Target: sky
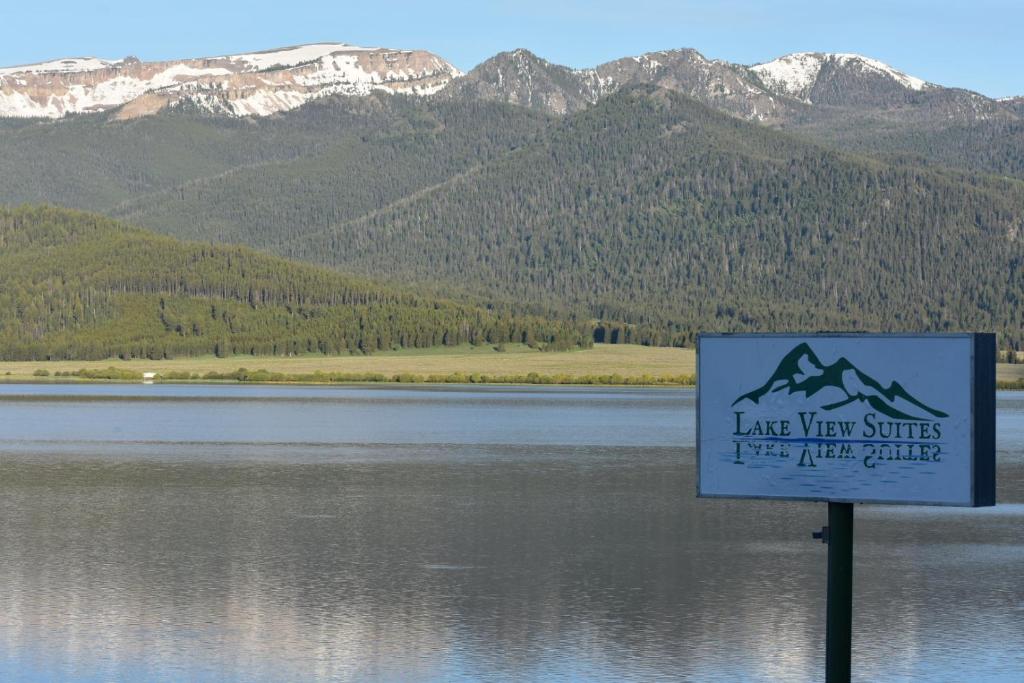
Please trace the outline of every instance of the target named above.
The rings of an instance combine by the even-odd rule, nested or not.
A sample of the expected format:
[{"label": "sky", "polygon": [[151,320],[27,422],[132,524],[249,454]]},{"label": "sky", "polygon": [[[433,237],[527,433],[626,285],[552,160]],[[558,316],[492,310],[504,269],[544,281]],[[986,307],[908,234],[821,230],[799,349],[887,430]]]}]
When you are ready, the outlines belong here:
[{"label": "sky", "polygon": [[357,45],[428,49],[466,71],[497,52],[524,47],[553,62],[575,67],[593,66],[612,59],[661,49],[693,47],[708,57],[753,65],[795,51],[854,52],[877,58],[905,72],[943,85],[968,88],[992,97],[1024,95],[1024,0],[816,0],[722,0],[717,2],[680,0],[390,0],[386,2],[334,0],[248,0],[239,3],[216,0],[172,0],[128,3],[105,0],[0,0],[0,65],[10,66],[71,56],[114,58],[134,55],[145,61],[236,53],[313,42],[343,42]]}]

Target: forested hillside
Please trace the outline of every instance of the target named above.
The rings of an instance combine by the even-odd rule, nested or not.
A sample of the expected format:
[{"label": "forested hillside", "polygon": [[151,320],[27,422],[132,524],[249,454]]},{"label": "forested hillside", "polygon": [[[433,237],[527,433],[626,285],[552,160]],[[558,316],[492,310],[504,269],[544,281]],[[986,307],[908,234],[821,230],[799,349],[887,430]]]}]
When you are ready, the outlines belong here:
[{"label": "forested hillside", "polygon": [[361,216],[492,160],[534,139],[550,120],[541,114],[499,103],[437,101],[429,104],[410,98],[378,95],[367,98],[340,98],[316,102],[277,121],[253,122],[268,135],[299,139],[310,130],[323,131],[316,150],[291,160],[240,168],[216,177],[191,182],[161,193],[144,195],[115,208],[114,215],[174,235],[244,243],[261,248],[271,247],[344,220]]},{"label": "forested hillside", "polygon": [[101,212],[175,236],[262,245],[269,239],[276,243],[372,211],[504,154],[534,138],[550,119],[544,115],[509,105],[474,101],[426,103],[418,99],[377,94],[365,97],[339,97],[319,100],[286,115],[260,119],[231,119],[181,109],[132,121],[111,121],[104,115],[85,115],[54,122],[0,121],[0,203],[49,203]]},{"label": "forested hillside", "polygon": [[591,345],[591,327],[481,309],[393,290],[318,267],[291,262],[243,248],[181,242],[135,229],[96,215],[48,207],[0,208],[0,360],[99,359],[115,356],[161,358],[182,355],[343,353],[441,345],[526,342],[541,348],[557,349]]},{"label": "forested hillside", "polygon": [[846,112],[841,115],[823,116],[788,127],[790,131],[842,149],[879,156],[884,159],[903,159],[912,163],[942,166],[1024,179],[1024,120],[997,117],[967,121],[958,121],[952,118],[944,121],[896,120],[878,115],[856,115]]},{"label": "forested hillside", "polygon": [[[1024,182],[988,174],[1014,175],[1021,167],[1013,121],[975,121],[961,135],[930,127],[883,126],[869,117],[846,128],[822,114],[790,134],[720,113],[676,92],[643,86],[625,89],[573,114],[555,117],[511,105],[465,97],[412,98],[379,95],[322,99],[283,115],[259,119],[229,119],[181,109],[123,123],[95,114],[53,122],[0,122],[0,202],[45,201],[92,209],[180,238],[239,243],[378,280],[383,279],[438,297],[561,319],[616,321],[600,327],[596,338],[659,344],[689,344],[698,330],[781,330],[786,329],[997,330],[1003,345],[1022,346],[1022,246]],[[944,165],[986,169],[984,174],[948,170]],[[872,153],[870,157],[835,151],[835,145]],[[961,144],[965,136],[980,135],[977,144]]]},{"label": "forested hillside", "polygon": [[357,220],[342,223],[311,239],[280,244],[283,253],[406,282],[469,282],[493,296],[567,306],[600,317],[657,325],[662,331],[647,342],[690,341],[695,330],[865,329],[998,330],[1004,343],[1021,344],[1023,321],[1020,303],[1024,290],[1024,182],[877,161],[843,154],[711,110],[680,94],[642,87],[608,97],[591,108],[561,120],[528,146],[438,187]]}]

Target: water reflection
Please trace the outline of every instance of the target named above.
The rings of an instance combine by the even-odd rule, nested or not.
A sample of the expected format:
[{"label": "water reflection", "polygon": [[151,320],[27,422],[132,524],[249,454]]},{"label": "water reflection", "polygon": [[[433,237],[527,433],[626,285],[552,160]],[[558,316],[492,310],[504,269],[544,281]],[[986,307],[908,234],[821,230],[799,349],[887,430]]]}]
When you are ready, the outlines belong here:
[{"label": "water reflection", "polygon": [[[371,443],[340,443],[334,430],[346,417],[306,434],[305,445],[284,446],[254,440],[210,442],[212,433],[181,432],[181,441],[147,440],[130,444],[75,438],[108,432],[124,411],[88,413],[89,424],[64,424],[61,443],[38,443],[28,425],[41,423],[54,402],[0,402],[0,417],[17,403],[20,424],[0,423],[0,680],[539,680],[650,681],[816,680],[823,666],[824,547],[808,538],[823,516],[822,505],[694,499],[692,443],[692,395],[682,392],[556,393],[541,415],[506,392],[481,392],[469,409],[425,391],[402,404],[417,424],[435,424],[417,443],[387,444],[388,403],[372,403],[382,422],[359,427],[376,435]],[[875,507],[858,509],[856,653],[859,680],[1020,680],[1024,635],[1021,467],[1002,464],[1000,497],[1011,504],[989,511]],[[524,440],[466,443],[433,430],[471,414],[495,436],[523,432]],[[147,406],[169,424],[183,424],[209,406],[188,401]],[[266,397],[256,404],[259,418],[283,421],[310,406]],[[622,424],[624,410],[632,424],[608,444],[593,443],[603,424]],[[558,425],[559,402],[567,402],[577,417]],[[58,404],[72,417],[80,403]],[[622,446],[635,432],[642,446]]]}]

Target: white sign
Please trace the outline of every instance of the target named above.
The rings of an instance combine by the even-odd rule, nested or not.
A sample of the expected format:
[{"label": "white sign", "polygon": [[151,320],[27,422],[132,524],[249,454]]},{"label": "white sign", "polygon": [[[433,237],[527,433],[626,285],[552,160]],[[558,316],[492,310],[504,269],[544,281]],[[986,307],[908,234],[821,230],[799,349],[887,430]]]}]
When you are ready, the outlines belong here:
[{"label": "white sign", "polygon": [[698,341],[698,496],[797,499],[827,501],[975,506],[994,505],[995,479],[995,342],[992,334],[912,335],[702,335]]}]

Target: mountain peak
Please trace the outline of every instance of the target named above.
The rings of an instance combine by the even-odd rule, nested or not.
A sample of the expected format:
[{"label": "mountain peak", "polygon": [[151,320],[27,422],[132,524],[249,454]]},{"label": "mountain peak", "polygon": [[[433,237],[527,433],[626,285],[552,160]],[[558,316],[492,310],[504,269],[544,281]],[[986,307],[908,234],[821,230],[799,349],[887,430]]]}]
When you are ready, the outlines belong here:
[{"label": "mountain peak", "polygon": [[507,52],[499,53],[498,56],[505,55],[518,59],[523,59],[547,63],[548,62],[537,55],[537,54],[526,48],[517,48]]},{"label": "mountain peak", "polygon": [[820,87],[828,78],[843,77],[847,82],[866,79],[881,80],[907,91],[920,91],[934,86],[919,78],[909,75],[875,59],[852,53],[797,52],[782,56],[774,60],[749,67],[769,89],[791,96],[809,103],[817,103]]},{"label": "mountain peak", "polygon": [[501,52],[486,60],[469,72],[478,72],[493,71],[497,69],[515,68],[527,72],[545,71],[551,69],[567,73],[578,73],[574,69],[549,62],[526,48],[518,48],[513,50]]},{"label": "mountain peak", "polygon": [[594,103],[602,93],[596,88],[591,74],[586,70],[577,70],[548,62],[525,48],[519,48],[514,50],[500,53],[486,60],[449,86],[449,94],[461,94],[487,100],[496,100],[557,114],[565,114],[580,110]]}]

